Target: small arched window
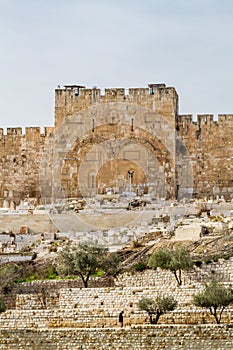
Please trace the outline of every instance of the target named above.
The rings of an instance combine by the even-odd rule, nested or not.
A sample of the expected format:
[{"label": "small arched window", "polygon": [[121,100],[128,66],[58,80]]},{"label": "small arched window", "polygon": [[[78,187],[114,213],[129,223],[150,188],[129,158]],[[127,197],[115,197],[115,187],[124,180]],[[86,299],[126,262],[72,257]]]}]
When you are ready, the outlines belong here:
[{"label": "small arched window", "polygon": [[95,188],[96,186],[96,172],[93,170],[89,172],[88,177],[88,188]]}]

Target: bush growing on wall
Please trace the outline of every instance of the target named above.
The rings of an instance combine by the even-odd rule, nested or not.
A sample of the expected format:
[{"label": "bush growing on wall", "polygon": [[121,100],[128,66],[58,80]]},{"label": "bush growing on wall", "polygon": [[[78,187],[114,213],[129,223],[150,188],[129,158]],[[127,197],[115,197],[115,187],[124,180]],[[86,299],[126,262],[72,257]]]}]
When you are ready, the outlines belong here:
[{"label": "bush growing on wall", "polygon": [[6,310],[5,305],[2,299],[0,297],[0,313],[5,311]]}]

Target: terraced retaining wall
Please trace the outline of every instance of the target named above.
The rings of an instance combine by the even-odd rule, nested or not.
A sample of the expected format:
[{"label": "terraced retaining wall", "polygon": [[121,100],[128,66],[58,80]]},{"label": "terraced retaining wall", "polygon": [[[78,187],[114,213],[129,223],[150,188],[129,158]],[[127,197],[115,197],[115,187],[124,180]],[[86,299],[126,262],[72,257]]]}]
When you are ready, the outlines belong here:
[{"label": "terraced retaining wall", "polygon": [[101,349],[122,350],[126,349],[139,350],[145,349],[150,350],[163,349],[176,350],[180,349],[211,350],[215,349],[228,350],[232,349],[233,337],[233,325],[210,325],[194,326],[180,325],[176,326],[172,325],[159,325],[155,326],[140,326],[123,328],[83,329],[74,328],[70,329],[54,329],[0,330],[0,350],[7,350],[76,350],[80,349],[87,350]]}]

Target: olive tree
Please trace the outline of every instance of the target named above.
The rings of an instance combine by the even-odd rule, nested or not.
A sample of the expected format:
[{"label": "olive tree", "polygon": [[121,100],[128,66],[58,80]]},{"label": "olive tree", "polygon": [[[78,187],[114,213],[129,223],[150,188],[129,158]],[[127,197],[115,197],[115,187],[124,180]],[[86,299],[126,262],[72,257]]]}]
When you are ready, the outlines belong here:
[{"label": "olive tree", "polygon": [[138,305],[139,309],[147,312],[149,316],[150,323],[153,324],[157,324],[160,317],[162,315],[166,313],[175,309],[177,305],[177,301],[171,296],[167,296],[163,297],[158,295],[155,299],[155,300],[148,298],[143,297],[139,300]]},{"label": "olive tree", "polygon": [[218,282],[217,280],[213,279],[207,284],[205,286],[203,291],[193,296],[193,302],[195,306],[205,308],[209,308],[211,315],[213,315],[217,324],[220,324],[223,311],[228,306],[233,302],[233,289],[230,287],[226,287]]},{"label": "olive tree", "polygon": [[81,277],[84,287],[88,287],[88,282],[91,275],[95,274],[98,270],[102,270],[108,274],[116,274],[119,263],[118,255],[115,253],[110,253],[107,248],[97,245],[86,243],[81,243],[77,246],[69,247],[70,246],[65,247],[59,254],[58,259],[58,265],[57,270],[59,274],[66,275],[77,275]]},{"label": "olive tree", "polygon": [[169,270],[173,273],[179,287],[182,283],[182,270],[187,270],[191,268],[192,268],[193,264],[189,251],[184,247],[178,247],[174,250],[166,248],[160,248],[155,251],[150,257],[148,264],[151,268],[155,269],[158,267],[162,269]]},{"label": "olive tree", "polygon": [[0,294],[1,294],[8,291],[13,284],[15,280],[16,277],[15,276],[17,275],[18,267],[16,264],[3,264],[0,268]]},{"label": "olive tree", "polygon": [[0,266],[0,312],[1,312],[5,311],[5,307],[3,298],[5,294],[8,294],[17,282],[23,275],[27,270],[26,266],[18,264],[12,263],[5,263]]}]

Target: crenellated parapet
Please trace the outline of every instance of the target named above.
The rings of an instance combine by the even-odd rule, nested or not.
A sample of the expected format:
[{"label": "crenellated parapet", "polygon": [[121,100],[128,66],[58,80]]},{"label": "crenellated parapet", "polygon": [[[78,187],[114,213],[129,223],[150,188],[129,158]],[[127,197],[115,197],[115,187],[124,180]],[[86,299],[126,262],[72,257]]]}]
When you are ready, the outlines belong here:
[{"label": "crenellated parapet", "polygon": [[21,127],[17,127],[13,128],[14,127],[10,128],[7,128],[7,135],[11,136],[15,136],[22,135],[22,129]]},{"label": "crenellated parapet", "polygon": [[215,125],[224,126],[230,126],[233,122],[233,114],[219,114],[216,119],[213,114],[198,114],[196,118],[191,114],[186,114],[184,115],[177,115],[176,119],[177,125],[181,126],[181,127],[185,128],[192,125],[202,125],[202,126],[206,125],[213,126],[211,125],[217,126]]},{"label": "crenellated parapet", "polygon": [[189,136],[194,132],[199,133],[205,132],[210,136],[215,134],[215,129],[219,132],[227,135],[233,127],[233,114],[222,114],[218,115],[217,120],[213,114],[208,114],[198,115],[194,120],[194,116],[190,114],[186,115],[178,115],[176,118],[176,129],[179,135],[185,138]]},{"label": "crenellated parapet", "polygon": [[5,133],[3,128],[0,128],[0,137],[3,138],[8,139],[6,138],[14,136],[26,138],[30,139],[34,137],[37,138],[39,138],[47,136],[52,136],[50,135],[54,133],[54,127],[47,127],[43,128],[39,127],[26,127],[24,133],[22,127],[11,127],[6,129],[6,133]]},{"label": "crenellated parapet", "polygon": [[227,125],[231,125],[232,127],[233,121],[233,114],[219,114],[218,117],[218,123],[220,124]]},{"label": "crenellated parapet", "polygon": [[178,96],[174,87],[168,87],[164,84],[148,84],[148,88],[131,88],[127,89],[121,88],[106,88],[103,93],[99,88],[92,88],[92,89],[77,85],[66,85],[62,88],[58,87],[55,91],[55,127],[58,127],[66,118],[90,107],[97,103],[109,103],[113,102],[137,104],[151,109],[157,113],[163,115],[173,123],[178,110]]}]

